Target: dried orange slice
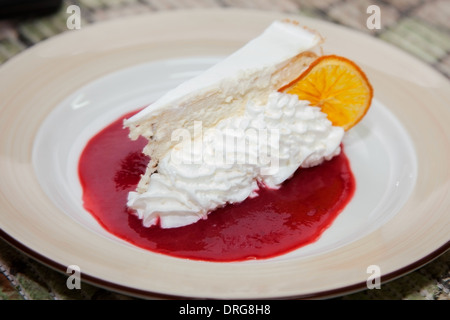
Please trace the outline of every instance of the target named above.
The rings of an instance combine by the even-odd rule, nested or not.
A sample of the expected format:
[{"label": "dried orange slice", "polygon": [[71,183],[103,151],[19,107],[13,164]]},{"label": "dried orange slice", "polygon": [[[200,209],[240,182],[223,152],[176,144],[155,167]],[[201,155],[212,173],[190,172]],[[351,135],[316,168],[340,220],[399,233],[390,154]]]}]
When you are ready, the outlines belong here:
[{"label": "dried orange slice", "polygon": [[367,112],[370,106],[373,95],[373,89],[364,72],[352,61],[346,58],[334,55],[328,55],[317,58],[295,81],[280,89],[279,91],[291,94],[297,94],[300,100],[308,100],[312,105],[320,107],[324,113],[328,114],[328,119],[336,126],[340,126],[347,130],[351,128],[361,120]]}]

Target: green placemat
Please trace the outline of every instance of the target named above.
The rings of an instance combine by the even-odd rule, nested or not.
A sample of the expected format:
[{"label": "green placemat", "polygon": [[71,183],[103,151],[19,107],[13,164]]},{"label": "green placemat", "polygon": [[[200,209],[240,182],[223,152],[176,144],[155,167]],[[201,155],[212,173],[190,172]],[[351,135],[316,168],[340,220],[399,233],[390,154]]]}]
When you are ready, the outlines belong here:
[{"label": "green placemat", "polygon": [[[177,10],[191,8],[207,8],[230,7],[266,10],[300,14],[337,23],[364,32],[388,42],[402,49],[424,61],[446,76],[450,78],[450,0],[396,0],[358,1],[336,0],[317,1],[309,0],[284,0],[280,1],[262,0],[107,0],[65,0],[59,11],[51,15],[22,21],[0,21],[0,64],[34,44],[67,30],[68,5],[78,5],[81,13],[81,26],[122,16],[133,15],[162,10]],[[69,290],[66,284],[68,275],[57,272],[26,256],[0,239],[0,299],[9,300],[31,299],[38,300],[70,299],[74,300],[91,299],[135,299],[128,296],[110,291],[82,282],[81,289]],[[397,279],[381,285],[381,289],[369,289],[334,299],[409,299],[450,300],[450,251],[421,268]],[[368,28],[368,18],[374,11],[367,11],[370,5],[380,12],[379,28]]]}]

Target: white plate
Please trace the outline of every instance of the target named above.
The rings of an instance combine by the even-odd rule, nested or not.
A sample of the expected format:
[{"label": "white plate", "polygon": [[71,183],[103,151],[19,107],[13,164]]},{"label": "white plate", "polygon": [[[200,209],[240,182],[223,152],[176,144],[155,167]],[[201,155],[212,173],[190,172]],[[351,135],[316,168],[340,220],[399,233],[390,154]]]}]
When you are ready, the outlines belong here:
[{"label": "white plate", "polygon": [[[366,71],[375,89],[374,103],[364,120],[346,134],[344,145],[357,181],[357,190],[352,201],[317,242],[273,259],[236,263],[210,263],[173,258],[143,250],[116,238],[101,228],[83,208],[76,168],[79,154],[90,137],[120,115],[148,104],[169,89],[218,61],[258,34],[273,20],[286,17],[281,14],[228,10],[178,12],[141,16],[104,23],[61,35],[37,45],[11,60],[0,69],[0,76],[9,82],[0,89],[2,100],[0,124],[5,131],[0,140],[2,178],[0,208],[2,235],[25,252],[61,271],[74,264],[80,267],[84,280],[130,294],[151,297],[155,294],[165,296],[223,298],[327,297],[365,288],[369,274],[366,269],[373,264],[380,266],[383,282],[392,279],[416,268],[448,249],[450,160],[449,130],[446,125],[450,119],[448,81],[420,62],[383,43],[359,33],[319,21],[297,17],[301,23],[316,29],[327,38],[325,52],[343,55],[357,62]],[[39,80],[30,75],[40,74]]]},{"label": "white plate", "polygon": [[[103,229],[89,213],[84,210],[82,203],[82,189],[79,181],[77,168],[80,155],[89,139],[110,123],[123,115],[155,101],[160,95],[217,62],[224,57],[200,57],[179,59],[160,60],[124,69],[103,77],[79,89],[58,105],[41,125],[34,142],[33,164],[39,183],[49,198],[65,213],[92,231],[114,240],[121,241]],[[345,151],[350,160],[358,185],[355,195],[346,209],[318,241],[277,259],[287,259],[323,253],[360,238],[381,226],[393,216],[409,197],[414,186],[417,173],[416,155],[411,141],[403,127],[382,103],[375,99],[369,113],[357,127],[347,133],[344,143]],[[383,130],[377,130],[381,121],[383,125]]]}]

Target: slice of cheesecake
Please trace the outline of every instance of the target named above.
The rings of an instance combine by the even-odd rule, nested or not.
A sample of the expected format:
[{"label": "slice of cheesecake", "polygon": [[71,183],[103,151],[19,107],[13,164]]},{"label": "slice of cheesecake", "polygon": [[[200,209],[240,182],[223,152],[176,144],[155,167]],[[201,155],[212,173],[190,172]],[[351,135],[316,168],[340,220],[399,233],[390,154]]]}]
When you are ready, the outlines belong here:
[{"label": "slice of cheesecake", "polygon": [[172,141],[171,136],[175,129],[185,128],[193,134],[194,121],[201,121],[204,129],[215,126],[220,120],[236,115],[243,115],[247,101],[266,102],[270,92],[274,91],[291,82],[312,62],[316,59],[322,39],[320,35],[301,26],[296,21],[274,21],[263,33],[223,60],[202,73],[168,92],[155,102],[134,116],[124,121],[124,125],[130,129],[130,137],[133,141],[142,135],[150,141],[143,152],[151,158],[145,174],[140,181],[137,190],[141,193],[146,191],[151,174],[157,170],[158,163],[173,147],[176,142]]},{"label": "slice of cheesecake", "polygon": [[[276,188],[301,166],[306,167],[316,165],[339,153],[344,130],[332,125],[320,108],[310,106],[308,101],[299,100],[297,96],[279,92],[278,90],[295,80],[318,56],[322,39],[317,33],[309,30],[292,21],[275,21],[260,35],[226,58],[203,73],[168,92],[157,101],[124,122],[130,130],[130,139],[136,139],[141,135],[149,140],[143,152],[151,158],[146,171],[140,181],[136,191],[129,194],[128,205],[147,227],[157,224],[164,228],[178,227],[190,224],[206,217],[213,210],[226,204],[239,202],[256,195],[261,185]],[[186,132],[189,139],[173,139],[173,133],[180,129]],[[219,161],[217,154],[223,155],[233,153],[233,161]],[[184,161],[193,154],[200,155],[201,161]],[[228,141],[241,141],[228,150]],[[199,123],[202,130],[195,130]],[[261,153],[267,161],[261,161]]]}]

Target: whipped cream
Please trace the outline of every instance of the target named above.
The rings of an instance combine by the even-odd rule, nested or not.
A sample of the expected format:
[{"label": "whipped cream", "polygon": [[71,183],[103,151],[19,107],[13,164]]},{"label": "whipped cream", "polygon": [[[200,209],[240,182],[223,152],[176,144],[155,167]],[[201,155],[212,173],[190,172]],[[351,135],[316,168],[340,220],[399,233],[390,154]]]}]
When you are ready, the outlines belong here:
[{"label": "whipped cream", "polygon": [[273,91],[264,104],[259,101],[249,100],[246,105],[244,114],[223,119],[213,128],[198,132],[193,137],[184,131],[174,132],[172,138],[181,140],[168,154],[159,161],[157,172],[153,173],[149,182],[148,190],[142,193],[130,192],[127,204],[142,221],[146,227],[158,224],[163,228],[171,228],[189,225],[207,217],[210,212],[227,204],[240,202],[249,197],[257,196],[257,192],[260,187],[279,188],[281,184],[292,176],[299,167],[308,167],[316,165],[340,153],[340,146],[344,133],[344,129],[332,125],[320,108],[311,106],[308,101],[300,101],[297,96]]}]

